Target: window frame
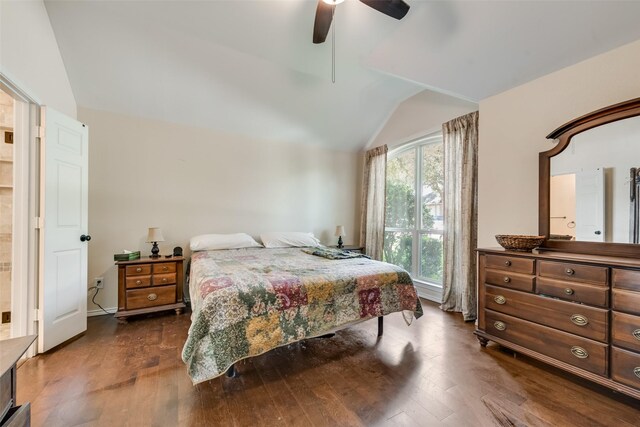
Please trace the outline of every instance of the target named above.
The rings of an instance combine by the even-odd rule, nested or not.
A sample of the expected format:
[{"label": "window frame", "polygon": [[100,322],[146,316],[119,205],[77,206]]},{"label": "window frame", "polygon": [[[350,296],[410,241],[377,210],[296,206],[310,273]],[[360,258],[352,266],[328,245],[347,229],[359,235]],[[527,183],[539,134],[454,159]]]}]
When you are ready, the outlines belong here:
[{"label": "window frame", "polygon": [[423,191],[422,184],[424,160],[424,147],[436,143],[443,144],[443,138],[442,131],[440,130],[418,138],[390,150],[387,154],[387,162],[410,151],[415,150],[415,162],[414,185],[416,202],[414,215],[416,219],[413,228],[389,227],[385,225],[384,232],[404,232],[412,234],[412,254],[411,269],[410,273],[420,295],[426,298],[437,302],[441,302],[442,290],[443,284],[428,278],[421,276],[421,255],[420,251],[421,239],[423,235],[432,234],[434,230],[427,229],[423,227],[422,206]]}]

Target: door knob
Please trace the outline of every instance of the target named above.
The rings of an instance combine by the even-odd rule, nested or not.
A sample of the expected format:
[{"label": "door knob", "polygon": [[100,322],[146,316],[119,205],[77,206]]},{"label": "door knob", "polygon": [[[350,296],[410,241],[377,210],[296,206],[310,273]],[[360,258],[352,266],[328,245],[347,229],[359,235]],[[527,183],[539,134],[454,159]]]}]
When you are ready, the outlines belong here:
[{"label": "door knob", "polygon": [[91,240],[91,236],[89,235],[84,235],[84,234],[80,236],[80,241],[82,242],[89,241]]},{"label": "door knob", "polygon": [[599,235],[601,234],[601,231],[600,230],[596,230],[594,233],[594,234]]}]

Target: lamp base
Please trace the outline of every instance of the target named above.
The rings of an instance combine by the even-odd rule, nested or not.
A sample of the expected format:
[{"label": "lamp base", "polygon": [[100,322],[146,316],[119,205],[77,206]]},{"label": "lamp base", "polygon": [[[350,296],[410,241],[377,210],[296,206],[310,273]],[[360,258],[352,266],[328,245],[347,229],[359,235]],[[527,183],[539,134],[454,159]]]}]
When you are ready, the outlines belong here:
[{"label": "lamp base", "polygon": [[151,252],[150,258],[158,258],[160,257],[159,252],[159,248],[157,242],[152,242],[153,244]]},{"label": "lamp base", "polygon": [[339,236],[338,243],[337,247],[340,249],[344,247],[343,245],[343,241],[341,236]]}]

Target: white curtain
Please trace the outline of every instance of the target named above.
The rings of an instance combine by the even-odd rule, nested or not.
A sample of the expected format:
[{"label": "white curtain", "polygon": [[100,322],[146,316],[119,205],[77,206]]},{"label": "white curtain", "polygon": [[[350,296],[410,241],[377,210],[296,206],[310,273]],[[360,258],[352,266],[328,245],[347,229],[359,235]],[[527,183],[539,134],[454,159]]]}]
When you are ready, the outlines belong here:
[{"label": "white curtain", "polygon": [[474,112],[443,124],[445,189],[444,194],[444,260],[443,295],[441,310],[462,312],[465,321],[475,320],[477,316],[476,275],[477,217],[477,163],[478,141],[478,112]]},{"label": "white curtain", "polygon": [[365,247],[365,253],[373,259],[382,260],[384,235],[386,200],[386,180],[387,146],[384,145],[370,150],[365,153],[365,158],[363,188],[361,207],[361,223],[360,244]]}]

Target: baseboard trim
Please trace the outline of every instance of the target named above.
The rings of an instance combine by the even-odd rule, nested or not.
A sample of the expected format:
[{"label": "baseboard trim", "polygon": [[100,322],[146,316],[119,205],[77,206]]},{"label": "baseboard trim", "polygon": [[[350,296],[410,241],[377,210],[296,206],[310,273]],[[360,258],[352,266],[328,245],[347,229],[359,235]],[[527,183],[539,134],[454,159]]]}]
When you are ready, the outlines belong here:
[{"label": "baseboard trim", "polygon": [[[92,317],[96,316],[107,315],[103,310],[99,309],[94,309],[96,310],[88,310],[87,313],[87,317]],[[113,307],[109,308],[105,308],[105,312],[106,311],[110,314],[115,314],[117,311],[117,307]]]}]

